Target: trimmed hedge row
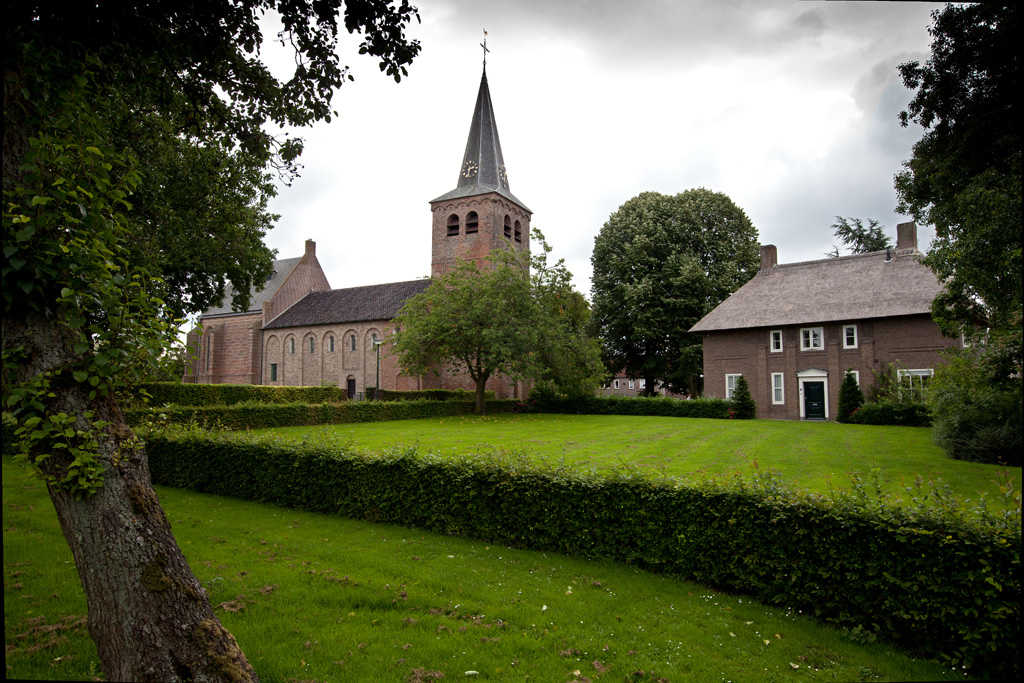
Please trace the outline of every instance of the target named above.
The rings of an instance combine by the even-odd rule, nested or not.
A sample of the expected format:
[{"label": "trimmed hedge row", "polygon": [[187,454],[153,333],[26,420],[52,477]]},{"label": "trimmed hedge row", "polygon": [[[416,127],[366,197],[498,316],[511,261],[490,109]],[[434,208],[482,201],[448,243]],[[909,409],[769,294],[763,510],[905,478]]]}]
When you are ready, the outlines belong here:
[{"label": "trimmed hedge row", "polygon": [[[231,430],[360,422],[452,416],[473,413],[474,405],[472,401],[420,401],[357,401],[315,404],[303,403],[277,404],[251,402],[232,405],[206,406],[169,406],[161,408],[129,409],[124,412],[129,424],[138,425],[153,422],[159,424],[194,424]],[[517,409],[516,401],[494,400],[486,403],[486,413],[505,413]]]},{"label": "trimmed hedge row", "polygon": [[752,483],[711,481],[691,486],[645,480],[638,476],[600,477],[540,468],[520,460],[448,459],[409,452],[374,456],[311,444],[284,446],[254,435],[205,435],[195,430],[186,433],[153,435],[147,444],[154,483],[350,517],[405,525],[520,547],[624,561],[729,590],[750,594],[767,603],[798,609],[867,637],[884,636],[918,654],[968,666],[975,674],[1014,678],[1019,669],[1017,648],[1021,630],[1020,521],[1016,520],[971,520],[942,505],[915,511],[883,505],[862,486],[854,493],[828,498],[792,493],[767,476]]},{"label": "trimmed hedge row", "polygon": [[198,406],[215,405],[220,406],[248,402],[273,403],[310,403],[341,402],[347,400],[347,393],[345,389],[335,386],[289,387],[253,385],[225,384],[197,384],[166,382],[143,383],[139,388],[151,395],[151,404],[157,406],[168,405]]},{"label": "trimmed hedge row", "polygon": [[874,425],[919,426],[926,427],[932,424],[930,413],[926,405],[922,403],[912,403],[884,401],[864,403],[851,414],[848,421],[852,423]]},{"label": "trimmed hedge row", "polygon": [[686,400],[664,397],[639,397],[604,396],[569,399],[543,398],[527,400],[527,409],[532,412],[553,413],[639,415],[714,418],[730,418],[731,401],[723,399],[710,399],[706,398]]},{"label": "trimmed hedge row", "polygon": [[[428,390],[394,391],[383,389],[378,391],[369,386],[366,391],[367,399],[391,401],[400,400],[433,400],[438,401],[451,400],[470,401],[474,400],[474,392],[466,390],[444,390],[440,389]],[[485,391],[485,400],[495,400],[496,396],[494,391]]]}]

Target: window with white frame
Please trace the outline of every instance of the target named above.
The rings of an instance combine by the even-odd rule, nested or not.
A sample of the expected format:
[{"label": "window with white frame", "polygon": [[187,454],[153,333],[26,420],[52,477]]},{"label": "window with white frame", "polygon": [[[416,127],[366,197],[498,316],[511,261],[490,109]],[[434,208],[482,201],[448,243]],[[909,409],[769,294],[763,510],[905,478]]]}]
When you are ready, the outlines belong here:
[{"label": "window with white frame", "polygon": [[784,373],[771,373],[772,389],[772,405],[782,405],[785,403],[784,398]]},{"label": "window with white frame", "polygon": [[727,374],[725,375],[726,385],[726,393],[725,398],[728,400],[732,399],[738,379],[743,375],[739,373],[735,374]]},{"label": "window with white frame", "polygon": [[635,381],[631,379],[628,382],[628,387],[630,390],[634,390],[635,386]]},{"label": "window with white frame", "polygon": [[847,372],[853,376],[858,387],[860,386],[859,372],[858,370],[848,369]]},{"label": "window with white frame", "polygon": [[923,400],[925,391],[934,373],[934,369],[899,369],[897,373],[901,389],[908,397],[914,400]]},{"label": "window with white frame", "polygon": [[858,347],[858,332],[856,324],[843,325],[843,349],[852,349]]},{"label": "window with white frame", "polygon": [[783,349],[783,337],[782,330],[772,330],[770,333],[770,344],[769,348],[771,352],[781,352]]},{"label": "window with white frame", "polygon": [[619,381],[618,379],[615,379],[613,383],[614,389],[619,389],[620,386]]},{"label": "window with white frame", "polygon": [[638,386],[639,390],[644,390],[646,387],[646,381],[645,379],[642,379],[638,380]]},{"label": "window with white frame", "polygon": [[809,328],[801,328],[800,332],[801,342],[801,351],[816,350],[824,350],[823,327],[811,327]]}]

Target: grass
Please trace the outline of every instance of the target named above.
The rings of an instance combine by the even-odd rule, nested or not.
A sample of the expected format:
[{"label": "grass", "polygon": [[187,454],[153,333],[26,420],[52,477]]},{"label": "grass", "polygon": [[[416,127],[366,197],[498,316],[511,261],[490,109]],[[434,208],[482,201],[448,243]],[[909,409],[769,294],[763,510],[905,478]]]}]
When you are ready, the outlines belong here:
[{"label": "grass", "polygon": [[[557,681],[584,680],[954,680],[958,677],[935,662],[916,660],[882,643],[866,643],[803,616],[689,583],[619,565],[518,550],[386,525],[378,525],[160,487],[157,491],[179,543],[226,627],[235,635],[263,681],[325,680],[429,680],[433,677]],[[43,484],[22,464],[3,459],[5,673],[10,678],[91,679],[99,672],[98,660],[84,627],[85,604],[78,579]]]},{"label": "grass", "polygon": [[953,460],[931,441],[931,429],[768,420],[734,421],[689,418],[535,414],[531,415],[469,416],[307,427],[288,427],[271,430],[285,439],[331,441],[371,452],[411,446],[442,454],[514,451],[580,468],[599,471],[630,465],[650,472],[682,477],[752,472],[754,468],[777,470],[790,485],[823,493],[848,486],[851,472],[866,474],[877,469],[884,490],[896,496],[906,496],[905,488],[914,484],[916,478],[947,483],[955,494],[968,499],[977,499],[983,494],[995,509],[1019,507],[1020,501],[1008,493],[1021,491],[1021,469]]}]

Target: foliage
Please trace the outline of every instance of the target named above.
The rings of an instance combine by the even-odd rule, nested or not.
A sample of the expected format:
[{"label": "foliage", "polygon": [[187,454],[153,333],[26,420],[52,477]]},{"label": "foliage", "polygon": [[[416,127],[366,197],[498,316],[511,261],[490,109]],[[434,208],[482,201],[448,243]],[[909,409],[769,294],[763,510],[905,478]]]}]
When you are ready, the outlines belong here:
[{"label": "foliage", "polygon": [[746,214],[725,195],[704,189],[694,189],[672,196],[647,191],[627,201],[609,217],[596,237],[591,261],[593,266],[593,325],[602,344],[606,365],[611,372],[625,371],[629,377],[645,378],[648,393],[661,383],[671,390],[695,395],[701,366],[701,335],[688,333],[691,327],[757,272],[759,262],[757,233]]},{"label": "foliage", "polygon": [[924,427],[932,424],[932,419],[926,403],[905,401],[882,400],[865,402],[850,414],[848,422],[856,424]]},{"label": "foliage", "polygon": [[407,451],[376,456],[309,443],[284,447],[269,437],[212,435],[194,431],[150,438],[153,479],[159,483],[350,517],[411,526],[514,546],[623,561],[757,597],[770,603],[803,610],[830,624],[890,639],[920,654],[967,666],[974,674],[1015,677],[1020,629],[1020,516],[997,517],[960,508],[941,490],[917,489],[914,509],[892,508],[871,482],[855,481],[854,492],[825,497],[794,493],[773,476],[683,485],[649,480],[629,471],[613,477],[587,476],[559,469],[539,468],[515,459],[438,458]]},{"label": "foliage", "polygon": [[233,384],[193,384],[177,382],[152,382],[139,385],[140,394],[146,402],[154,406],[178,405],[189,406],[212,405],[231,405],[243,402],[276,403],[311,403],[342,402],[347,400],[347,393],[345,389],[333,386],[298,387]]},{"label": "foliage", "polygon": [[845,374],[839,392],[837,417],[837,421],[844,423],[851,421],[851,415],[863,405],[864,401],[864,397],[862,392],[853,373],[848,370]]},{"label": "foliage", "polygon": [[1020,466],[1024,449],[1022,410],[1021,332],[1020,328],[1010,333],[992,333],[986,343],[946,352],[948,363],[938,368],[929,390],[928,404],[933,416],[936,442],[952,457],[967,460]]},{"label": "foliage", "polygon": [[740,375],[737,379],[736,383],[730,403],[729,413],[731,417],[738,419],[753,419],[756,415],[756,405],[751,395],[748,384],[744,376]]},{"label": "foliage", "polygon": [[[373,400],[398,401],[432,400],[439,401],[470,401],[474,399],[475,393],[463,389],[448,390],[441,389],[423,390],[395,391],[385,389],[375,390],[371,386],[367,392],[367,396]],[[494,391],[485,391],[485,399],[489,401],[496,399]]]},{"label": "foliage", "polygon": [[[270,403],[250,401],[227,405],[176,405],[154,408],[126,410],[126,418],[131,424],[154,428],[175,424],[199,425],[205,428],[236,430],[291,426],[312,425],[454,416],[472,413],[476,404],[469,401],[411,400],[407,401],[347,401],[343,403]],[[509,412],[516,409],[517,403],[509,400],[488,400],[487,410],[496,413]]]},{"label": "foliage", "polygon": [[731,403],[722,399],[704,399],[684,400],[667,397],[591,396],[587,397],[565,398],[539,391],[537,395],[532,394],[525,408],[532,412],[601,415],[640,415],[711,418],[727,418]]},{"label": "foliage", "polygon": [[[868,225],[864,227],[862,219],[858,218],[849,219],[841,216],[836,216],[836,222],[831,226],[834,234],[852,254],[861,254],[884,250],[892,246],[890,240],[884,233],[877,219],[868,219]],[[831,257],[840,257],[839,246],[833,246],[832,251],[826,254]]]},{"label": "foliage", "polygon": [[899,66],[903,82],[915,95],[900,116],[902,126],[914,121],[926,129],[895,181],[901,212],[912,214],[919,223],[935,225],[936,236],[925,260],[946,286],[933,305],[933,316],[947,334],[958,335],[964,325],[976,329],[1020,327],[1022,306],[1021,177],[1020,97],[1021,63],[1019,58],[1020,6],[1016,3],[949,4],[933,13],[931,54],[924,64],[914,60]]}]

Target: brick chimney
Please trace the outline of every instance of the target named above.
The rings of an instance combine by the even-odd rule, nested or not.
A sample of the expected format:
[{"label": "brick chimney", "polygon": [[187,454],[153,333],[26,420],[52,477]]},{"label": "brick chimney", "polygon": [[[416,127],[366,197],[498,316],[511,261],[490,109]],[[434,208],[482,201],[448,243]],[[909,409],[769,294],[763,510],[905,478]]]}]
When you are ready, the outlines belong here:
[{"label": "brick chimney", "polygon": [[777,248],[775,245],[767,244],[760,246],[760,259],[761,261],[760,270],[765,271],[769,270],[777,265]]},{"label": "brick chimney", "polygon": [[916,225],[914,221],[897,224],[897,241],[896,250],[908,250],[917,251],[917,232]]},{"label": "brick chimney", "polygon": [[315,257],[316,245],[315,241],[311,239],[307,239],[305,242],[305,251],[304,258],[310,258]]}]

